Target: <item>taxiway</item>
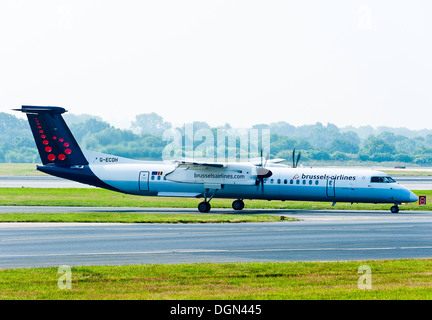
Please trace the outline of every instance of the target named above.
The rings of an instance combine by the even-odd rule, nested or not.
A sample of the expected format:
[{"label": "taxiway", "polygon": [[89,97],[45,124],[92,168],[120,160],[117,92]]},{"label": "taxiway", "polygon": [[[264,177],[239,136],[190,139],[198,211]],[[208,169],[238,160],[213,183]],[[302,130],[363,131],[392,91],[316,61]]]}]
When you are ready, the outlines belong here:
[{"label": "taxiway", "polygon": [[[108,265],[178,263],[284,261],[319,261],[418,258],[432,258],[432,212],[426,211],[421,212],[407,211],[397,214],[391,214],[387,211],[300,210],[246,210],[242,213],[257,213],[282,214],[298,218],[300,221],[293,222],[218,224],[130,224],[96,223],[0,223],[0,268],[17,268],[66,265]],[[140,208],[143,213],[151,211],[171,211],[165,208]],[[222,213],[230,213],[234,210],[218,209]],[[195,209],[179,210],[184,213],[195,211]]]}]

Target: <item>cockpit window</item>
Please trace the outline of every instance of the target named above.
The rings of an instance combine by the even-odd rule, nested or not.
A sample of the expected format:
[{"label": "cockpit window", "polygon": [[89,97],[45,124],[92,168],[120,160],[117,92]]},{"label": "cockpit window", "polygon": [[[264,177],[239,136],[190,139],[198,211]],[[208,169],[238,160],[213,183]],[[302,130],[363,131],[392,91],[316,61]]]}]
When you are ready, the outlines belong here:
[{"label": "cockpit window", "polygon": [[384,182],[384,178],[382,177],[371,177],[371,183],[380,183]]},{"label": "cockpit window", "polygon": [[374,176],[376,177],[371,177],[371,183],[395,183],[396,181],[392,178],[388,176]]}]

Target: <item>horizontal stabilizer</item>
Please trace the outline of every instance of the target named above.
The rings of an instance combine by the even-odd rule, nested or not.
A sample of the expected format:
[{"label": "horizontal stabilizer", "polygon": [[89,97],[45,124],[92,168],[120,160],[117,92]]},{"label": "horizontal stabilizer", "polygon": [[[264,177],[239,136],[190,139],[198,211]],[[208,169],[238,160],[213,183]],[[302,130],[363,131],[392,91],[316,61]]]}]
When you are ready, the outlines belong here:
[{"label": "horizontal stabilizer", "polygon": [[22,106],[22,108],[20,109],[12,109],[15,111],[20,111],[24,113],[31,114],[37,114],[43,112],[45,112],[55,114],[62,114],[68,111],[61,107],[43,106]]}]

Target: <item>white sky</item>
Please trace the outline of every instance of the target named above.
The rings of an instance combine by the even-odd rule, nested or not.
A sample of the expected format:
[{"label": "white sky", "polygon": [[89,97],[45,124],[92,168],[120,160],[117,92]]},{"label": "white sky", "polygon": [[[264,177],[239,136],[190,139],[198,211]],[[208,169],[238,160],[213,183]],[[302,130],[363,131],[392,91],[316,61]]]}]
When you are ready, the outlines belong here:
[{"label": "white sky", "polygon": [[97,115],[119,127],[127,127],[137,114],[155,112],[174,124],[196,121],[205,121],[212,125],[222,125],[228,122],[234,127],[248,127],[254,124],[285,121],[294,125],[331,122],[339,126],[384,125],[417,129],[432,127],[432,1],[369,0],[359,1],[288,1],[154,0],[150,1],[62,0],[1,0],[0,5],[0,112],[7,112],[24,104],[61,106],[76,114],[84,113]]}]

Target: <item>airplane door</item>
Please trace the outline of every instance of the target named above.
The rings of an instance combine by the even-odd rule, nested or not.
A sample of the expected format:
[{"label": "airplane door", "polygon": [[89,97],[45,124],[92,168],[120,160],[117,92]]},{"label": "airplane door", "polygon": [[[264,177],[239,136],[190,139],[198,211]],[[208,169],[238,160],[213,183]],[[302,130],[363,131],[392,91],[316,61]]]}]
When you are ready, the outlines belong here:
[{"label": "airplane door", "polygon": [[149,189],[149,172],[147,171],[141,171],[139,175],[139,190],[142,191],[148,191]]},{"label": "airplane door", "polygon": [[335,180],[331,179],[327,179],[327,187],[326,189],[328,198],[329,197],[335,197]]}]

